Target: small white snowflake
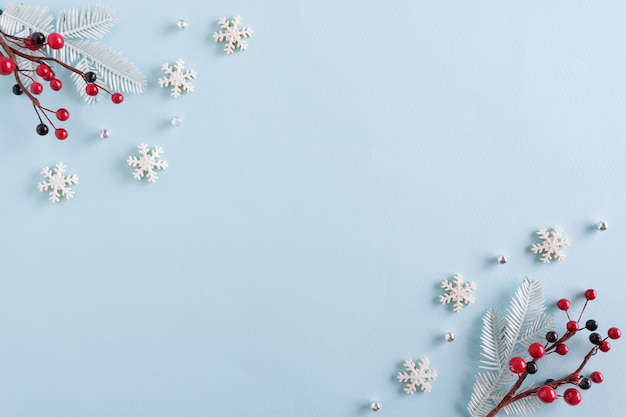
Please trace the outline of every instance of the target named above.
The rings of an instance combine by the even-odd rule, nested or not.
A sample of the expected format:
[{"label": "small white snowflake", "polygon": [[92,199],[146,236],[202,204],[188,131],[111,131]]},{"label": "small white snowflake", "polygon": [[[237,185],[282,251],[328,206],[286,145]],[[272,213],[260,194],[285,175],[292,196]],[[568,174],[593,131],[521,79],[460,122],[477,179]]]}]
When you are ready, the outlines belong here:
[{"label": "small white snowflake", "polygon": [[397,377],[400,382],[406,382],[406,386],[404,388],[404,393],[411,395],[416,391],[418,386],[424,392],[428,393],[431,391],[432,387],[428,381],[436,379],[437,375],[436,370],[432,369],[426,369],[430,366],[430,362],[428,358],[423,358],[418,361],[418,366],[416,367],[415,363],[410,359],[405,360],[403,365],[407,372],[398,372]]},{"label": "small white snowflake", "polygon": [[216,42],[225,42],[224,51],[228,54],[232,54],[237,47],[242,51],[247,50],[247,43],[241,39],[251,37],[253,33],[250,28],[240,28],[243,19],[239,16],[235,16],[230,22],[225,19],[227,18],[222,18],[217,22],[223,31],[213,33],[213,37]]},{"label": "small white snowflake", "polygon": [[68,186],[78,184],[78,177],[74,174],[66,176],[63,175],[67,167],[62,163],[57,163],[54,169],[54,173],[47,167],[43,168],[41,173],[47,181],[38,182],[37,187],[40,192],[51,190],[49,200],[54,203],[58,202],[63,195],[67,199],[73,199],[75,192]]},{"label": "small white snowflake", "polygon": [[554,227],[550,233],[545,229],[541,229],[536,232],[542,242],[543,243],[537,243],[532,245],[531,249],[533,253],[537,254],[541,253],[541,262],[545,263],[549,263],[552,258],[557,261],[561,261],[565,259],[565,255],[558,249],[571,245],[571,241],[567,238],[561,237],[562,229],[558,227]]},{"label": "small white snowflake", "polygon": [[166,161],[159,160],[159,158],[163,152],[162,148],[157,146],[152,150],[149,149],[147,144],[140,144],[138,147],[140,158],[130,156],[127,161],[128,165],[136,168],[133,173],[133,177],[138,180],[146,176],[149,182],[155,183],[159,179],[155,170],[165,170],[168,166]]},{"label": "small white snowflake", "polygon": [[182,91],[189,93],[193,92],[194,86],[189,81],[196,78],[197,74],[195,70],[188,70],[183,73],[184,65],[184,61],[181,59],[176,60],[174,68],[167,63],[162,65],[161,69],[165,74],[165,76],[158,79],[159,86],[162,88],[172,86],[170,95],[175,98],[180,97]]},{"label": "small white snowflake", "polygon": [[462,276],[461,274],[457,274],[453,277],[453,281],[443,280],[440,286],[448,293],[440,295],[439,301],[443,304],[447,304],[453,301],[454,303],[453,312],[460,312],[463,308],[463,303],[469,305],[474,304],[475,298],[468,293],[476,289],[476,284],[472,282],[463,283]]}]

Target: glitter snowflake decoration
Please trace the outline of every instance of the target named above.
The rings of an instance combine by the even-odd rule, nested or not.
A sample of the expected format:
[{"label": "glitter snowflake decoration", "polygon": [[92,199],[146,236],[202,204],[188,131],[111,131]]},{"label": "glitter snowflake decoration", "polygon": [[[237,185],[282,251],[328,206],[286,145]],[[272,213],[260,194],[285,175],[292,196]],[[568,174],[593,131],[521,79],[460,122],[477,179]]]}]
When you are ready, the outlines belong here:
[{"label": "glitter snowflake decoration", "polygon": [[476,284],[472,282],[463,283],[462,274],[458,274],[453,277],[453,281],[443,280],[441,286],[447,293],[440,295],[439,300],[443,305],[454,302],[453,312],[460,312],[463,308],[463,303],[470,305],[474,303],[475,298],[468,293],[476,289]]},{"label": "glitter snowflake decoration", "polygon": [[57,163],[54,169],[54,172],[48,167],[43,168],[41,172],[42,176],[48,181],[43,181],[38,183],[37,187],[40,192],[44,192],[50,190],[49,196],[50,194],[49,200],[54,203],[58,202],[63,195],[67,199],[73,199],[75,192],[68,186],[78,184],[78,177],[74,174],[66,176],[62,175],[65,173],[66,167],[63,163]]},{"label": "glitter snowflake decoration", "polygon": [[561,261],[565,259],[565,255],[559,249],[571,245],[571,241],[567,238],[561,237],[562,229],[558,227],[554,227],[549,233],[546,229],[541,229],[536,232],[542,242],[543,243],[536,243],[531,246],[532,253],[538,254],[541,253],[541,262],[548,263],[553,259],[557,261]]},{"label": "glitter snowflake decoration", "polygon": [[437,376],[436,370],[432,369],[428,369],[430,362],[428,358],[419,359],[417,366],[410,358],[404,361],[403,365],[407,372],[398,372],[397,377],[400,382],[406,383],[404,390],[405,393],[411,395],[416,391],[418,386],[424,392],[428,393],[431,391],[432,387],[429,381],[431,380],[435,380]]},{"label": "glitter snowflake decoration", "polygon": [[184,62],[182,59],[178,59],[173,67],[167,63],[162,65],[161,70],[164,72],[165,76],[158,79],[159,86],[163,88],[171,86],[171,90],[170,95],[175,98],[180,97],[182,91],[189,93],[193,92],[194,87],[190,82],[190,80],[194,79],[198,76],[195,70],[190,70],[184,71]]},{"label": "glitter snowflake decoration", "polygon": [[140,144],[138,147],[140,158],[130,156],[127,161],[128,165],[134,167],[133,177],[138,180],[141,180],[145,175],[149,182],[155,183],[159,179],[155,170],[165,170],[168,166],[167,162],[159,159],[163,152],[162,148],[157,146],[152,150],[149,149],[147,144]]},{"label": "glitter snowflake decoration", "polygon": [[251,37],[253,33],[250,28],[240,28],[243,19],[239,16],[235,16],[232,20],[228,21],[224,18],[221,18],[218,23],[222,30],[213,34],[213,37],[216,42],[225,42],[224,51],[228,54],[232,54],[237,47],[242,51],[247,50],[247,43],[242,39]]}]

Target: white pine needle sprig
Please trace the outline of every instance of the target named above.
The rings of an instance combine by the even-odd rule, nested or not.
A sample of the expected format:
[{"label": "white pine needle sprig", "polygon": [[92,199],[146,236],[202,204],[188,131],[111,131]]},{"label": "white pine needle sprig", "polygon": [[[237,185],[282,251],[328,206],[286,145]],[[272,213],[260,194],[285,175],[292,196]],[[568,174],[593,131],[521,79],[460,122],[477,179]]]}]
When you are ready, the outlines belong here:
[{"label": "white pine needle sprig", "polygon": [[101,39],[115,23],[115,12],[110,8],[103,6],[96,6],[92,9],[88,6],[84,6],[81,10],[74,8],[67,10],[61,10],[57,16],[56,23],[56,31],[62,35],[67,39]]},{"label": "white pine needle sprig", "polygon": [[[517,377],[508,368],[508,363],[512,357],[521,355],[526,351],[528,344],[544,337],[546,332],[552,328],[552,316],[545,313],[543,291],[539,282],[526,279],[517,290],[505,315],[493,310],[488,311],[483,319],[483,328],[481,336],[481,358],[479,368],[485,371],[477,373],[473,390],[468,407],[468,411],[471,417],[485,417],[504,397]],[[503,409],[507,413],[528,414],[540,409],[542,405],[536,397],[532,396],[510,404]]]},{"label": "white pine needle sprig", "polygon": [[21,4],[14,3],[7,6],[0,15],[0,27],[6,34],[15,35],[25,30],[29,33],[37,31],[47,34],[53,31],[53,16],[49,14],[47,7],[41,7],[25,6]]}]

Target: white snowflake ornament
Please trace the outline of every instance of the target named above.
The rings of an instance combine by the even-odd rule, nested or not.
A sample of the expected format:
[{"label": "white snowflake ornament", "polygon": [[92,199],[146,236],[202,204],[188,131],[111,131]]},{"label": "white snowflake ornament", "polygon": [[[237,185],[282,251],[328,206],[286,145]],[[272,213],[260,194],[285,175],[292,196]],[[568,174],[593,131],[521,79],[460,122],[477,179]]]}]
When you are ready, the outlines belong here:
[{"label": "white snowflake ornament", "polygon": [[157,146],[152,150],[149,149],[147,144],[139,144],[138,148],[140,156],[139,158],[132,156],[129,157],[127,161],[128,165],[134,167],[133,177],[138,180],[141,180],[145,175],[149,182],[155,183],[158,178],[156,170],[165,170],[168,166],[167,162],[159,159],[163,152],[162,148]]},{"label": "white snowflake ornament", "polygon": [[174,67],[166,63],[162,65],[161,70],[164,72],[165,76],[158,79],[159,86],[163,88],[171,86],[171,90],[170,95],[175,98],[181,97],[181,92],[191,93],[195,87],[190,82],[190,80],[194,79],[198,76],[195,70],[190,70],[184,71],[184,61],[181,59],[177,59],[175,63]]},{"label": "white snowflake ornament", "polygon": [[398,381],[405,383],[404,392],[409,395],[411,395],[417,390],[418,386],[423,392],[428,393],[431,391],[432,387],[429,381],[431,380],[435,380],[437,376],[436,370],[432,369],[428,369],[430,362],[428,358],[419,359],[417,366],[410,358],[404,361],[403,365],[407,372],[399,372],[397,375]]},{"label": "white snowflake ornament", "polygon": [[42,175],[47,181],[38,182],[37,187],[40,192],[44,192],[50,190],[50,194],[49,200],[54,203],[59,202],[61,197],[65,197],[67,199],[73,199],[75,192],[68,186],[78,184],[78,177],[74,174],[66,176],[62,175],[65,173],[66,167],[63,163],[57,163],[54,168],[54,172],[48,167],[43,168],[41,172]]},{"label": "white snowflake ornament", "polygon": [[217,22],[222,30],[213,34],[214,42],[225,42],[224,51],[228,54],[232,54],[236,48],[244,52],[247,48],[247,43],[242,39],[251,37],[253,33],[250,28],[240,28],[243,19],[239,16],[235,16],[232,20],[228,21],[224,18],[222,18]]},{"label": "white snowflake ornament", "polygon": [[453,277],[453,281],[443,280],[441,286],[447,293],[440,295],[439,300],[444,305],[454,301],[453,312],[461,312],[463,308],[463,303],[470,305],[474,303],[475,299],[474,297],[470,295],[470,292],[476,289],[476,284],[473,282],[469,282],[463,283],[462,274],[457,274]]},{"label": "white snowflake ornament", "polygon": [[561,261],[565,259],[565,254],[559,251],[562,248],[571,245],[571,241],[567,238],[561,237],[562,229],[558,227],[554,227],[549,233],[546,229],[541,229],[536,232],[542,242],[543,243],[536,243],[531,246],[531,251],[536,254],[542,253],[541,258],[541,263],[549,263],[553,259],[557,261]]}]

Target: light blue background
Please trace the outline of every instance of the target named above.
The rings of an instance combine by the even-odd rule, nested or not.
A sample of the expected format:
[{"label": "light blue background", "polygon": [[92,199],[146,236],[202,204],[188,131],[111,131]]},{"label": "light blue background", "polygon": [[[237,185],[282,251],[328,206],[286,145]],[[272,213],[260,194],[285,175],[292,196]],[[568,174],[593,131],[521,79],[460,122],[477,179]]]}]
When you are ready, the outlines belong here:
[{"label": "light blue background", "polygon": [[[64,142],[34,134],[36,119],[26,98],[11,95],[12,79],[2,78],[0,158],[4,178],[0,212],[0,415],[16,417],[366,416],[372,401],[381,401],[384,416],[464,416],[479,358],[481,318],[489,307],[503,308],[525,276],[542,281],[549,304],[564,296],[574,300],[574,315],[582,305],[576,295],[591,286],[601,294],[584,316],[599,320],[603,332],[612,325],[624,326],[625,212],[626,6],[622,1],[442,1],[377,0],[151,1],[149,6],[109,0],[102,3],[117,9],[119,21],[103,41],[135,62],[149,78],[148,91],[117,106],[105,102],[87,107],[72,88],[42,96],[46,105],[70,108],[69,139]],[[559,401],[536,415],[616,415],[623,411],[624,345],[618,341],[611,352],[594,357],[588,371],[603,370],[607,382],[586,392],[578,408]],[[63,162],[80,177],[75,199],[52,205],[36,188],[41,168]],[[169,166],[155,185],[134,180],[124,160],[143,142],[163,146]],[[430,394],[405,395],[395,377],[404,359],[428,356],[439,375]],[[573,242],[563,263],[544,265],[529,251],[536,229],[559,225]],[[211,38],[219,18],[237,14],[254,30],[248,51],[227,56]],[[157,83],[161,65],[179,58],[198,72],[194,93],[173,100]],[[458,273],[477,283],[476,303],[457,314],[437,303],[440,281]],[[570,372],[589,342],[578,340],[562,372]],[[54,11],[80,3],[31,1]],[[168,125],[172,115],[183,117],[183,127]],[[183,33],[174,26],[181,17],[190,23]],[[602,219],[610,223],[606,233],[593,228]],[[97,136],[102,127],[113,133],[106,142]],[[446,331],[456,332],[456,342],[443,342]],[[494,261],[502,253],[510,258],[505,266]],[[555,311],[561,329],[567,318]]]}]

